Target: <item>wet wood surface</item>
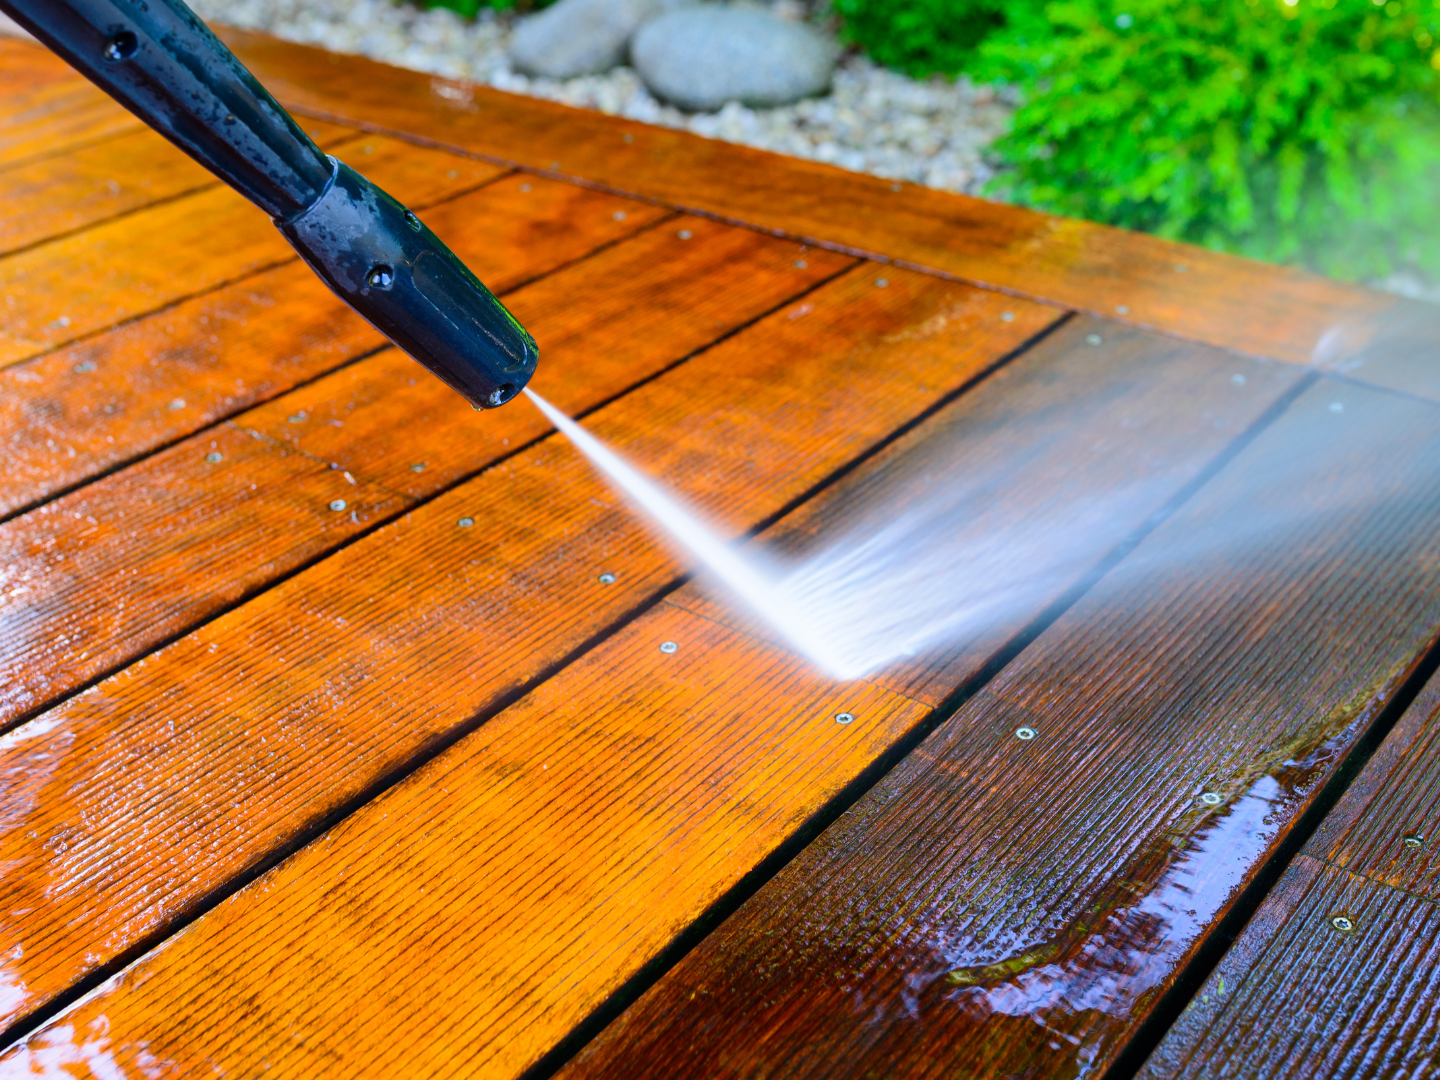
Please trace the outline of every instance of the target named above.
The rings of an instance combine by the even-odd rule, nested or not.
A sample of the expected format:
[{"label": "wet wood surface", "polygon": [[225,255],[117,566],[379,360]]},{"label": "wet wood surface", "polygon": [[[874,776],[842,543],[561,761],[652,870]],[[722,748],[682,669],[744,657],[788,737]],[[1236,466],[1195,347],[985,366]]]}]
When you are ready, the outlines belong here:
[{"label": "wet wood surface", "polygon": [[1436,850],[1440,805],[1440,679],[1432,678],[1301,852],[1146,1063],[1141,1075],[1147,1078],[1209,1076],[1297,1078],[1426,1075],[1440,1051],[1440,902]]},{"label": "wet wood surface", "polygon": [[[728,535],[797,557],[945,487],[956,504],[945,548],[960,563],[988,543],[1066,536],[1066,560],[950,644],[845,683],[823,676],[688,570],[525,401],[479,415],[353,315],[302,266],[267,220],[34,45],[0,40],[0,265],[0,1027],[0,1075],[526,1076],[1340,1075],[1409,1070],[1434,1052],[1431,848],[1394,839],[1434,829],[1434,691],[1397,718],[1440,632],[1440,406],[1432,310],[1347,286],[1118,232],[877,180],[236,33],[235,45],[328,148],[410,204],[501,295],[542,344],[535,388],[678,491]],[[1295,1003],[1286,1027],[1256,1018],[1279,1000]],[[1314,932],[1344,907],[1356,928]],[[1076,493],[1108,493],[1078,517]]]}]

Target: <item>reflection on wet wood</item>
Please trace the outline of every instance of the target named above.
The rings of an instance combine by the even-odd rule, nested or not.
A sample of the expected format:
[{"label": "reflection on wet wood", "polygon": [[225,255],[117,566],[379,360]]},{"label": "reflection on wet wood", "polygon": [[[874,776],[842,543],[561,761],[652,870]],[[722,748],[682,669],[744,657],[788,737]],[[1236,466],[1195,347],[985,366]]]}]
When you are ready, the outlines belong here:
[{"label": "reflection on wet wood", "polygon": [[1100,1069],[1113,1059],[1244,885],[1435,638],[1440,626],[1440,412],[1433,405],[1323,381],[1310,390],[1019,658],[586,1049],[565,1076],[638,1076],[659,1070],[727,1075],[1071,1075]]},{"label": "reflection on wet wood", "polygon": [[1440,792],[1440,678],[1433,677],[1308,843],[1141,1070],[1146,1080],[1184,1076],[1274,1078],[1425,1075],[1440,1052],[1440,891],[1436,876]]}]

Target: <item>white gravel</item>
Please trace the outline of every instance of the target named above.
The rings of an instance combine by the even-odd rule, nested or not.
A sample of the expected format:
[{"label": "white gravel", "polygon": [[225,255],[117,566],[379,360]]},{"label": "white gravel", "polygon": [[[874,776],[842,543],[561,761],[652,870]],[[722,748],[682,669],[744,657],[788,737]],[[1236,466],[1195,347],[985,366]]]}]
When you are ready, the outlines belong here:
[{"label": "white gravel", "polygon": [[[687,114],[652,98],[632,69],[624,66],[603,75],[561,80],[529,78],[511,70],[507,57],[512,18],[486,10],[472,22],[443,9],[427,11],[390,0],[189,0],[205,19],[267,31],[286,39],[365,56],[407,68],[470,81],[743,144],[951,191],[977,193],[992,174],[982,157],[985,147],[1004,130],[1012,107],[992,88],[940,79],[916,81],[879,67],[860,54],[843,59],[830,96],[775,109],[751,109],[732,102],[717,113]],[[773,0],[772,7],[786,18],[803,18],[806,10],[798,0]]]}]

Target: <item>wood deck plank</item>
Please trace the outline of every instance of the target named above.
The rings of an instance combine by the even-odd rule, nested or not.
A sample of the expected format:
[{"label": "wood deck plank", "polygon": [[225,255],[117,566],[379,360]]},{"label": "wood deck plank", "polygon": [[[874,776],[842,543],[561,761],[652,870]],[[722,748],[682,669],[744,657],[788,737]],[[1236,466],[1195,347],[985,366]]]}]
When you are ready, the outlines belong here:
[{"label": "wood deck plank", "polygon": [[[13,871],[0,999],[7,1024],[137,949],[343,812],[350,818],[0,1060],[0,1073],[67,1062],[298,1075],[414,1068],[417,1050],[432,1073],[523,1072],[699,925],[739,878],[798,849],[804,823],[978,674],[1034,613],[1028,606],[955,647],[844,688],[810,677],[749,622],[692,585],[630,622],[675,582],[675,564],[553,438],[325,559],[325,554],[549,430],[527,409],[478,418],[393,349],[318,377],[381,344],[289,255],[265,263],[263,237],[194,172],[41,49],[0,40],[0,192],[40,207],[63,191],[72,205],[24,216],[21,254],[0,262],[9,341],[0,335],[0,422],[12,447],[0,512],[40,507],[0,528],[0,593],[12,721],[184,632],[178,641],[0,739],[0,861]],[[1334,525],[1324,539],[1195,555],[1136,585],[1152,540],[607,1031],[566,1074],[1021,1070],[1047,1076],[1106,1065],[1437,634],[1433,411],[1421,403],[1322,382],[1181,512],[1178,522],[1238,500],[1252,517],[1300,506]],[[853,251],[1435,398],[1440,319],[1429,307],[1133,235],[865,177],[235,33],[244,57],[305,112],[398,133],[372,136],[416,206],[453,195],[460,175],[493,180],[512,162],[583,184],[520,175],[491,185],[486,210],[514,209],[498,251],[465,196],[424,214],[497,289],[524,282],[531,253],[554,257],[512,303],[531,329],[552,330],[536,386],[573,412],[613,399],[846,265]],[[1053,317],[1055,311],[871,265],[600,410],[601,430],[677,482],[733,532],[755,527]],[[1151,1074],[1325,1075],[1416,1065],[1438,1042],[1424,942],[1435,916],[1427,862],[1395,854],[1394,821],[1433,814],[1428,742],[1383,750],[1223,963],[1244,992],[1205,991],[1150,1064]],[[1051,462],[1004,494],[1000,516],[1045,518],[1058,491],[1161,469],[1082,549],[1087,565],[1298,373],[1100,326],[1105,352],[1150,364],[1056,445],[1036,419],[1085,397],[1080,324],[1073,324],[769,531],[781,548],[805,549],[924,473]],[[95,186],[115,148],[144,148],[115,222]],[[1256,482],[1297,429],[1325,481]],[[1314,933],[1335,904],[1366,912],[1363,934]],[[1035,723],[1043,762],[1027,770],[1005,728]],[[1169,786],[1227,784],[1221,809],[1196,809]],[[1341,415],[1367,431],[1363,453],[1318,430]],[[826,717],[859,694],[862,719],[837,740]],[[456,747],[369,805],[384,784],[469,730]],[[185,631],[317,558],[311,568],[197,631]],[[220,236],[225,258],[175,257],[177,245]],[[649,228],[676,207],[744,222],[752,232],[690,217]],[[1205,381],[1224,368],[1250,389],[1241,404]],[[145,153],[171,206],[147,208]],[[1277,1026],[1262,1019],[1279,995],[1305,1014]],[[1027,378],[1056,349],[1081,367]],[[1124,429],[1085,434],[1123,401]],[[492,157],[490,165],[415,144],[418,139]],[[144,462],[39,505],[147,452]],[[72,315],[76,267],[91,291]],[[957,543],[993,526],[981,512]]]},{"label": "wood deck plank", "polygon": [[[101,999],[122,1060],[134,1051],[137,1030],[152,1050],[188,1063],[208,1056],[228,1070],[254,1068],[259,1053],[280,1073],[313,1074],[319,1053],[343,1071],[388,1070],[394,1023],[426,1032],[424,1072],[510,1076],[529,1065],[780,843],[818,806],[906,733],[928,710],[892,692],[819,682],[783,653],[667,603],[643,618],[406,783],[178,939],[128,980],[146,991],[132,998],[121,989]],[[497,505],[445,496],[445,510],[472,515],[488,547],[513,549],[514,504],[532,506],[517,528],[550,530],[538,518],[541,501],[568,506],[565,548],[526,560],[519,602],[496,607],[512,623],[546,597],[547,619],[569,619],[655,575],[654,550],[572,453],[547,441],[507,477]],[[1039,367],[1020,389],[1002,378],[979,389],[994,411],[980,426],[1003,444],[1030,402],[1030,423],[1049,429],[1063,375],[1115,365],[1168,381],[1186,405],[1170,422],[1171,484],[1180,485],[1297,376],[1281,367],[1268,391],[1249,399],[1233,394],[1232,359],[1187,348],[1101,352],[1084,343],[1093,326],[1083,326],[1047,351],[1018,361]],[[758,417],[760,436],[739,439],[738,417],[699,418],[688,388],[701,380],[694,361],[596,414],[591,426],[735,521],[744,496],[774,482],[769,469],[715,487],[717,453],[675,446],[655,432],[723,423],[730,440],[699,439],[694,446],[762,446],[786,440]],[[350,972],[286,1019],[304,1038],[281,1045],[220,1018],[235,1015],[224,994],[243,995],[249,1016],[269,1016],[272,998],[333,962]],[[1118,427],[1156,455],[1152,433],[1124,423],[1149,386],[1108,392],[1070,439],[1048,449],[1051,460],[1062,461]],[[855,748],[812,744],[814,731],[833,732],[837,701],[864,714]],[[436,640],[426,671],[449,688],[468,684],[450,665],[481,660]],[[417,535],[397,556],[437,574],[456,574]],[[409,925],[399,955],[358,967],[338,958],[398,944],[388,919]],[[465,577],[504,589],[509,579],[487,554]],[[485,631],[480,619],[458,612],[465,586],[452,580],[445,588],[454,623]],[[917,322],[950,342],[964,341],[965,329],[921,311]],[[774,383],[746,379],[730,392],[753,410]],[[427,821],[425,836],[400,855],[393,839],[411,818]],[[569,794],[561,805],[524,781],[551,772]],[[659,641],[678,640],[686,674],[666,675]],[[490,630],[490,667],[516,662],[497,643],[526,627]],[[450,525],[443,511],[428,507],[412,516],[419,528]],[[1166,494],[1152,490],[1119,529],[1143,519]],[[1120,447],[1091,466],[1131,468],[1133,455]],[[866,275],[857,284],[889,303],[905,280],[876,291]],[[892,331],[881,338],[889,355],[916,342]],[[432,626],[442,620],[428,599],[412,617]],[[825,374],[799,368],[787,377],[824,387]],[[321,893],[332,898],[344,927],[314,906]],[[782,328],[824,313],[819,292],[802,320],[783,319]],[[939,416],[926,423],[948,442],[953,425]],[[797,678],[814,695],[803,708],[790,688]],[[1198,372],[1209,374],[1208,400],[1196,403]],[[734,672],[758,667],[773,674],[736,682]],[[415,608],[412,591],[379,603]],[[784,351],[770,347],[764,365],[785,365]],[[366,637],[393,643],[398,635],[371,628]],[[618,574],[610,587],[594,582],[600,569]],[[83,1031],[91,1018],[84,1013],[63,1023]],[[915,456],[903,441],[881,455]],[[735,371],[734,359],[717,357],[714,371]],[[362,869],[372,857],[386,864],[383,875]],[[393,691],[365,688],[367,704]],[[863,494],[863,477],[843,486]],[[522,647],[524,665],[542,660]],[[387,981],[379,993],[365,973]],[[552,809],[530,810],[531,796]],[[396,582],[416,572],[396,567]]]},{"label": "wood deck plank", "polygon": [[[264,213],[227,187],[211,187],[0,259],[0,294],[9,316],[0,331],[0,367],[34,357],[80,338],[295,258],[295,253]],[[371,136],[362,136],[338,149],[341,157],[354,156],[358,167],[379,184],[418,206],[478,185],[504,172],[494,166]],[[366,145],[375,147],[373,155],[363,153]]]},{"label": "wood deck plank", "polygon": [[[0,560],[15,591],[0,600],[0,725],[10,724],[152,649],[425,495],[477,471],[550,429],[530,406],[480,417],[450,390],[397,350],[388,351],[235,419],[237,426],[271,445],[270,456],[283,460],[287,442],[307,452],[306,461],[341,471],[317,507],[347,496],[343,472],[368,485],[401,480],[388,494],[359,501],[342,515],[354,529],[330,527],[331,514],[288,516],[292,496],[254,479],[259,492],[248,490],[214,430],[197,433],[168,450],[0,526]],[[550,364],[559,400],[580,410],[591,408],[849,264],[847,258],[824,252],[805,270],[793,266],[796,245],[705,222],[692,222],[692,239],[683,242],[671,233],[649,236],[559,274],[557,284],[537,285],[533,324],[542,335],[554,326],[558,348]],[[556,246],[521,243],[539,229],[504,198],[478,205],[466,200],[449,233],[476,247],[471,265],[515,278],[546,271]],[[245,535],[244,545],[217,563],[195,556],[229,528]],[[126,529],[75,532],[71,521],[130,521]],[[594,215],[602,243],[617,224],[604,212]],[[581,311],[553,301],[566,294],[590,299]],[[214,451],[228,456],[222,469],[199,464]],[[707,267],[710,275],[676,279],[675,272]],[[651,340],[632,348],[629,334],[647,330]],[[646,318],[633,315],[638,297],[650,299]],[[625,289],[611,289],[617,270],[630,276]],[[265,464],[276,486],[275,471],[305,467]],[[666,265],[662,255],[679,251],[679,265]],[[709,293],[706,302],[693,304],[696,287]],[[540,193],[516,191],[522,204]],[[569,222],[578,243],[586,234]]]},{"label": "wood deck plank", "polygon": [[[586,412],[854,264],[851,258],[698,218],[679,216],[589,258],[578,266],[544,278],[506,297],[511,310],[537,337],[544,359],[530,386],[571,415]],[[448,388],[398,352],[392,351],[351,366],[244,417],[245,426],[414,497],[425,497],[474,472],[478,461],[498,456],[552,430],[542,415],[527,406],[505,412],[503,422],[477,423],[473,411]]]},{"label": "wood deck plank", "polygon": [[[0,93],[0,169],[18,166],[124,133],[141,130],[141,122],[93,84],[68,69],[64,77],[39,79],[21,89]],[[20,49],[43,53],[40,47],[7,41],[7,58]]]},{"label": "wood deck plank", "polygon": [[[147,452],[192,433],[383,345],[384,339],[360,319],[293,256],[280,266],[178,303],[50,353],[0,369],[0,438],[7,463],[0,481],[0,517],[9,516]],[[437,153],[414,155],[392,140],[365,136],[351,144],[355,157],[419,208],[504,175],[497,167]],[[488,228],[494,232],[494,251],[506,264],[484,263],[498,275],[512,264],[523,277],[554,264],[532,259],[524,226],[524,206],[505,204],[490,214],[483,199],[471,204],[462,226]],[[608,223],[599,242],[614,234]],[[515,280],[495,281],[502,288]]]},{"label": "wood deck plank", "polygon": [[[1106,1067],[1359,736],[1435,641],[1440,623],[1440,410],[1393,395],[1322,381],[1304,394],[1242,454],[872,791],[666,975],[560,1075],[566,1077],[668,1074],[826,1076],[1073,1075]],[[1222,796],[1214,811],[1198,798],[1207,790]],[[1014,736],[1022,725],[1038,732],[1028,743]]]},{"label": "wood deck plank", "polygon": [[[200,188],[219,186],[215,177],[152,130],[142,129],[9,169],[0,170],[0,201],[7,211],[0,221],[0,256]],[[307,121],[306,130],[326,149],[358,133],[353,129],[318,121]]]},{"label": "wood deck plank", "polygon": [[[294,260],[46,355],[0,370],[0,435],[8,460],[0,485],[0,515],[12,514],[170,441],[174,441],[384,345],[384,340]],[[417,156],[415,177],[387,166],[395,143],[367,137],[355,155],[404,194],[494,288],[502,292],[644,226],[661,212],[555,182],[520,179],[469,194],[454,209],[424,208],[426,203],[497,176],[493,166],[443,156]],[[635,216],[616,221],[628,206]]]},{"label": "wood deck plank", "polygon": [[[7,933],[27,943],[9,972],[25,990],[13,996],[9,1020],[27,1013],[257,863],[438,740],[492,709],[668,586],[677,571],[669,557],[564,446],[551,439],[492,469],[16,730],[14,744],[56,766],[46,777],[34,773],[40,794],[0,839],[17,891],[50,890],[46,910],[11,908]],[[1047,323],[1054,313],[1027,305],[1002,322],[996,297],[921,275],[894,273],[888,289],[852,273],[810,295],[802,319],[779,313],[609,405],[602,413],[637,434],[627,442],[735,530],[763,520]],[[114,798],[117,767],[152,794],[138,801]],[[939,330],[918,343],[895,335],[946,314]],[[52,862],[41,837],[69,835],[61,866]],[[51,756],[58,742],[77,738],[96,751]],[[620,581],[607,588],[594,578],[606,561],[619,565]],[[794,365],[789,344],[807,349],[807,363]]]},{"label": "wood deck plank", "polygon": [[[1139,1073],[1146,1080],[1185,1076],[1268,1078],[1390,1076],[1423,1076],[1440,1051],[1440,901],[1435,838],[1440,812],[1440,681],[1432,677],[1227,951]],[[1336,929],[1335,917],[1350,919],[1351,930]]]},{"label": "wood deck plank", "polygon": [[574,177],[675,206],[927,268],[1024,295],[1216,345],[1305,364],[1338,325],[1363,338],[1380,331],[1397,298],[1314,276],[1089,223],[931,190],[619,119],[280,41],[258,33],[221,29],[226,41],[285,105],[306,114],[395,131],[539,170]]}]

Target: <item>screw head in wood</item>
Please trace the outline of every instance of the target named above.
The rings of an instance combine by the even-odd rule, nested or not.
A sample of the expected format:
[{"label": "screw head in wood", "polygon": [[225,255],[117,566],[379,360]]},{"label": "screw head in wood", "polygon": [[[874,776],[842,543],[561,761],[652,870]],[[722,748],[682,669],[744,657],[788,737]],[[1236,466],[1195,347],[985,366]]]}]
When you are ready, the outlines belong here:
[{"label": "screw head in wood", "polygon": [[473,526],[474,522],[473,518],[466,516],[467,517],[462,517],[457,521],[457,525],[462,528],[468,528]]},{"label": "screw head in wood", "polygon": [[339,512],[343,511],[348,507],[345,499],[335,499],[329,503],[329,509],[332,511]]},{"label": "screw head in wood", "polygon": [[835,721],[840,724],[848,724],[854,721],[854,715],[848,712],[840,712],[834,715]]},{"label": "screw head in wood", "polygon": [[1423,846],[1425,842],[1424,836],[1419,833],[1407,833],[1402,838],[1403,845],[1409,848],[1418,848]]},{"label": "screw head in wood", "polygon": [[1000,317],[1003,322],[1013,322],[1016,317],[1012,311],[1003,311]]},{"label": "screw head in wood", "polygon": [[1103,339],[1101,335],[1092,333],[1086,336],[1086,342],[1093,346],[1097,346],[1103,343]]},{"label": "screw head in wood", "polygon": [[678,644],[673,641],[664,641],[659,647],[661,652],[667,654],[673,654],[678,651]]},{"label": "screw head in wood", "polygon": [[1036,730],[1027,725],[1018,728],[1014,731],[1014,735],[1018,740],[1027,741],[1034,739],[1037,734]]},{"label": "screw head in wood", "polygon": [[412,472],[420,473],[424,471],[426,467],[426,463],[421,462],[411,464],[410,468]]},{"label": "screw head in wood", "polygon": [[888,287],[888,279],[881,277],[883,278],[877,278],[875,282],[876,287],[883,288]]},{"label": "screw head in wood", "polygon": [[1223,804],[1224,798],[1219,792],[1208,791],[1201,794],[1199,798],[1204,805],[1211,806],[1217,806]]},{"label": "screw head in wood", "polygon": [[205,460],[209,463],[213,464],[218,463],[223,460],[223,455],[219,452],[211,452],[206,455]]},{"label": "screw head in wood", "polygon": [[1343,933],[1350,933],[1355,929],[1355,925],[1352,919],[1343,915],[1335,915],[1330,920],[1330,924],[1334,929]]},{"label": "screw head in wood", "polygon": [[687,240],[692,238],[693,234],[691,230],[685,229],[677,231],[677,237],[682,240]]},{"label": "screw head in wood", "polygon": [[597,579],[599,583],[606,585],[614,584],[617,579],[613,573],[606,572],[599,575]]}]

